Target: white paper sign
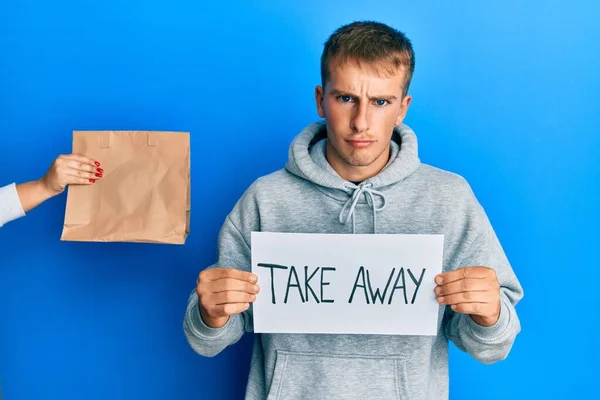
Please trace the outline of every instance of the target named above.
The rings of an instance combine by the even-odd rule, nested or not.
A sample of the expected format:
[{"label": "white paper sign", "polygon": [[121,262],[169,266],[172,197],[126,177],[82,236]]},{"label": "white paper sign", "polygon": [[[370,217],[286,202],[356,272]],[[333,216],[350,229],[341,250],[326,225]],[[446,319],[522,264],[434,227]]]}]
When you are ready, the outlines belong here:
[{"label": "white paper sign", "polygon": [[251,242],[252,260],[252,272],[258,275],[261,290],[254,304],[254,331],[258,333],[325,333],[350,334],[436,335],[439,308],[434,291],[434,277],[442,271],[443,235],[347,234],[307,234],[252,232]]}]

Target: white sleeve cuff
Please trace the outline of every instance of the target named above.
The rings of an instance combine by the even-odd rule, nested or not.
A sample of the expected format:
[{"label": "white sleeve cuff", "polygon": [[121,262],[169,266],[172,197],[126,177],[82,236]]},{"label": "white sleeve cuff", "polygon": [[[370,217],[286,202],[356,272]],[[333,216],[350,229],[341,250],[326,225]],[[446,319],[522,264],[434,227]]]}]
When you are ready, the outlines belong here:
[{"label": "white sleeve cuff", "polygon": [[15,182],[11,184],[0,188],[0,227],[7,223],[18,218],[25,216],[25,213],[18,195]]}]

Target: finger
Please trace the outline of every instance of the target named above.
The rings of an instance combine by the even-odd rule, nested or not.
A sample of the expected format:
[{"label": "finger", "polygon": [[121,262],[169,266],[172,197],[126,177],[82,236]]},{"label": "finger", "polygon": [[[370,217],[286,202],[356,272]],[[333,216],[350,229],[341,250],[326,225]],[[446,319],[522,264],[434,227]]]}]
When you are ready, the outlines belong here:
[{"label": "finger", "polygon": [[231,303],[227,304],[216,305],[209,308],[205,308],[207,313],[210,317],[222,317],[234,315],[239,314],[249,309],[249,303]]},{"label": "finger", "polygon": [[256,283],[258,281],[258,277],[254,274],[234,268],[212,268],[201,272],[199,276],[199,280],[208,280],[212,281],[220,279],[229,278],[237,279],[248,282],[252,283]]},{"label": "finger", "polygon": [[62,173],[65,178],[68,182],[66,183],[72,183],[71,181],[75,178],[94,179],[98,179],[102,178],[102,174],[97,173],[95,174],[90,172],[86,172],[81,170],[66,168],[60,171],[62,172]]},{"label": "finger", "polygon": [[64,160],[63,167],[71,169],[75,171],[82,171],[92,173],[99,173],[99,167],[98,169],[95,165],[91,165],[72,159]]},{"label": "finger", "polygon": [[71,154],[67,155],[64,155],[60,157],[66,160],[73,160],[85,165],[88,165],[92,167],[96,168],[100,166],[100,162],[97,161],[89,157],[77,154]]},{"label": "finger", "polygon": [[256,295],[244,292],[232,291],[228,291],[226,292],[222,292],[210,294],[203,296],[202,301],[204,303],[212,305],[230,304],[237,303],[250,303],[256,301]]},{"label": "finger", "polygon": [[209,282],[211,286],[210,292],[215,293],[227,291],[235,291],[244,292],[252,294],[255,294],[259,292],[259,288],[258,286],[247,281],[243,281],[238,279],[225,278]]},{"label": "finger", "polygon": [[66,182],[67,185],[90,185],[94,183],[95,183],[95,179],[79,178],[81,177],[68,176]]},{"label": "finger", "polygon": [[466,278],[460,280],[447,283],[436,287],[435,290],[436,295],[449,295],[455,293],[465,292],[470,291],[483,291],[488,290],[493,288],[492,284],[489,280],[485,279],[473,279]]},{"label": "finger", "polygon": [[485,291],[475,291],[473,292],[465,292],[459,293],[443,296],[438,296],[437,300],[439,304],[453,305],[463,303],[487,303],[492,301],[492,293]]},{"label": "finger", "polygon": [[435,281],[438,285],[456,281],[462,279],[481,279],[489,277],[493,271],[489,268],[485,267],[464,267],[449,271],[436,275]]},{"label": "finger", "polygon": [[495,310],[491,304],[487,303],[459,303],[461,304],[452,305],[451,308],[454,311],[459,313],[473,315],[477,315],[485,317],[494,315]]}]

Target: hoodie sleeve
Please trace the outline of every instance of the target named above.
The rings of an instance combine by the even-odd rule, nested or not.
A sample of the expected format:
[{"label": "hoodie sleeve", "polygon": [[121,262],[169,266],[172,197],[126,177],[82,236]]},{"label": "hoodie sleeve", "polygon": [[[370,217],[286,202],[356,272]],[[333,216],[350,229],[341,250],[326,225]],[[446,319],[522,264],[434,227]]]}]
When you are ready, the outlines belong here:
[{"label": "hoodie sleeve", "polygon": [[476,359],[487,364],[502,360],[506,358],[520,329],[520,324],[515,307],[523,295],[523,291],[518,281],[484,210],[471,192],[470,204],[467,210],[467,221],[462,242],[464,246],[460,259],[460,267],[479,266],[491,267],[495,270],[500,286],[501,311],[499,319],[495,325],[488,327],[479,325],[468,315],[456,313],[446,306],[445,315],[446,322],[445,329],[445,334],[458,348],[469,353]]},{"label": "hoodie sleeve", "polygon": [[25,216],[23,208],[17,192],[16,185],[14,183],[0,188],[0,227],[9,222],[15,219]]},{"label": "hoodie sleeve", "polygon": [[[245,312],[230,317],[226,325],[220,328],[211,328],[204,323],[200,315],[197,293],[193,290],[189,298],[183,325],[185,335],[190,345],[198,354],[208,357],[213,357],[230,345],[237,343],[246,331],[252,331],[252,304]],[[253,226],[259,224],[255,215],[250,197],[247,193],[238,203],[232,212],[226,219],[219,234],[218,243],[218,259],[216,263],[208,268],[222,267],[235,268],[251,272],[251,254],[249,242],[249,236]],[[245,237],[237,226],[245,225],[243,231],[247,233]]]}]

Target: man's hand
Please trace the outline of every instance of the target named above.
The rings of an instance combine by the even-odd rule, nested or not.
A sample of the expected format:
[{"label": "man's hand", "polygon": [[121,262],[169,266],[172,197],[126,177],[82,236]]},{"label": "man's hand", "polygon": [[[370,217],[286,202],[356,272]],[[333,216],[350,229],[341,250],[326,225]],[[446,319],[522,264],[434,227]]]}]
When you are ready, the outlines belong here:
[{"label": "man's hand", "polygon": [[213,268],[200,272],[196,289],[199,299],[199,308],[202,319],[209,327],[218,328],[223,327],[228,321],[231,316],[241,313],[249,308],[250,303],[254,302],[259,289],[257,285],[258,277],[254,274],[233,268]]},{"label": "man's hand", "polygon": [[492,326],[499,320],[501,304],[500,301],[500,286],[494,270],[487,267],[465,267],[437,275],[435,281],[437,284],[435,291],[437,297],[438,303],[451,306],[451,309],[457,312],[470,315],[473,320],[480,325],[485,326]]}]

